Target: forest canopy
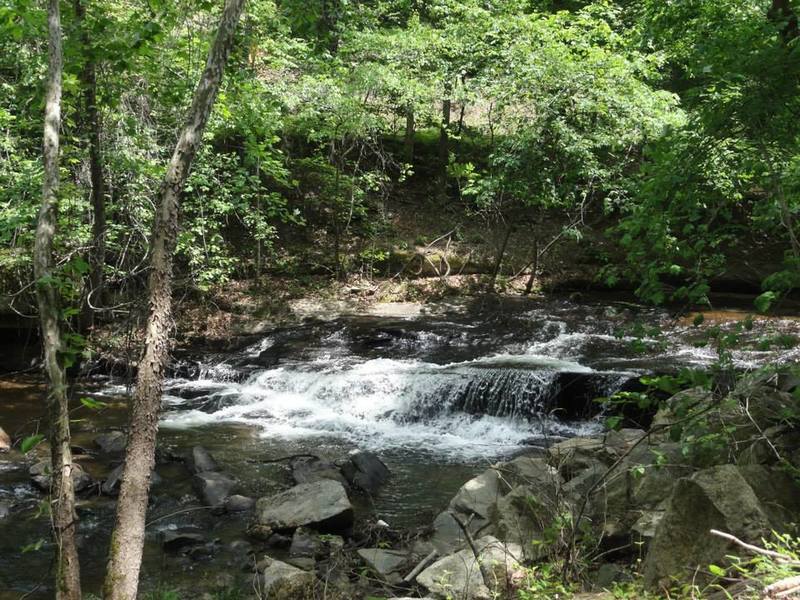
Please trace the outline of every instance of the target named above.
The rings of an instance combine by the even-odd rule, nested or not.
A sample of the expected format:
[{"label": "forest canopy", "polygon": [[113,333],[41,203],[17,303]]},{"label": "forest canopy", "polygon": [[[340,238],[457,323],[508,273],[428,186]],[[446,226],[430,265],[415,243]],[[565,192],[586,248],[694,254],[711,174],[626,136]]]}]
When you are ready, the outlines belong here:
[{"label": "forest canopy", "polygon": [[[538,253],[555,238],[584,244],[595,256],[598,283],[633,285],[647,301],[704,300],[711,280],[726,273],[756,269],[770,298],[797,286],[798,245],[795,222],[800,184],[797,132],[799,56],[794,5],[784,1],[464,1],[255,0],[248,5],[222,87],[182,199],[176,266],[180,285],[203,292],[237,279],[314,273],[340,278],[386,274],[392,252],[409,241],[397,229],[404,212],[433,211],[460,233],[464,245],[476,244],[491,263],[511,237],[510,274],[540,263]],[[58,264],[77,299],[104,280],[103,304],[110,305],[143,286],[155,197],[165,164],[203,64],[220,7],[216,2],[77,1],[63,4],[64,86]],[[30,0],[6,0],[0,8],[0,225],[2,285],[7,293],[20,292],[31,280],[31,254],[42,171],[39,154],[46,60],[45,6]],[[769,272],[739,260],[752,249],[763,247],[772,260]],[[13,307],[25,313],[33,295],[23,292],[13,297]]]}]

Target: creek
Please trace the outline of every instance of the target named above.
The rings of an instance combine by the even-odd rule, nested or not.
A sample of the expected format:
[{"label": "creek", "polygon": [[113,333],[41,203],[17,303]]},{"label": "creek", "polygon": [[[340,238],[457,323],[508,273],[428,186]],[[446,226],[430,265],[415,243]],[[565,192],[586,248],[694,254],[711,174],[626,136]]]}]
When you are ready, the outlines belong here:
[{"label": "creek", "polygon": [[[603,431],[604,409],[595,399],[637,386],[641,375],[709,365],[717,358],[713,347],[698,345],[703,333],[687,319],[675,320],[667,312],[619,302],[579,303],[554,299],[543,301],[520,301],[497,306],[431,310],[408,317],[356,316],[313,320],[245,339],[235,352],[188,354],[177,360],[164,391],[157,471],[164,481],[154,486],[144,570],[146,587],[166,582],[197,582],[238,565],[242,558],[222,551],[212,562],[164,553],[158,539],[159,531],[193,523],[211,531],[222,547],[246,538],[241,518],[197,511],[186,468],[169,457],[181,457],[196,443],[207,448],[225,470],[239,481],[241,493],[256,497],[287,488],[292,482],[284,462],[267,462],[297,454],[314,454],[335,462],[357,447],[376,452],[389,467],[393,477],[375,498],[359,498],[359,519],[383,519],[393,527],[406,529],[428,524],[465,481],[494,461],[544,448],[555,440]],[[15,453],[0,456],[0,502],[12,508],[9,517],[0,520],[0,599],[16,598],[42,584],[30,597],[50,597],[48,541],[39,551],[22,552],[22,548],[48,538],[46,518],[34,518],[42,498],[29,481],[26,462]],[[86,451],[77,458],[94,478],[104,479],[114,462],[98,453],[92,442],[98,433],[124,427],[130,382],[101,374],[78,382],[75,395],[102,399],[109,407],[99,412],[75,408],[74,444]],[[81,498],[79,508],[83,570],[87,590],[97,592],[102,580],[108,533],[113,521],[113,499],[95,495]],[[19,377],[0,380],[0,425],[12,435],[30,432],[43,414],[41,381]],[[760,322],[744,335],[751,342],[732,356],[738,369],[797,359],[798,352],[788,344],[773,346],[755,343],[768,336],[797,336],[800,326],[792,317]],[[710,312],[706,322],[730,325],[742,319],[744,312]]]}]

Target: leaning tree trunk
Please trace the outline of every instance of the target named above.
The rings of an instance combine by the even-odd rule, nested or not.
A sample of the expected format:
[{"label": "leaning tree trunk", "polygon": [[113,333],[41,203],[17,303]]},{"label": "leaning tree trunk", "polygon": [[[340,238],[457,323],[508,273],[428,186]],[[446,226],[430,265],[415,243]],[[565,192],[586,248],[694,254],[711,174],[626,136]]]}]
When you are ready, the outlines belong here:
[{"label": "leaning tree trunk", "polygon": [[62,69],[63,65],[59,0],[50,0],[48,5],[49,59],[43,142],[43,160],[44,172],[41,208],[38,217],[34,250],[34,270],[44,352],[44,362],[48,380],[47,402],[50,422],[51,468],[51,501],[50,511],[56,549],[56,598],[74,600],[81,599],[79,562],[75,538],[77,520],[72,475],[72,458],[70,446],[69,411],[65,371],[58,355],[62,345],[58,291],[53,281],[53,241],[56,229],[59,180],[59,135],[61,112]]},{"label": "leaning tree trunk", "polygon": [[178,230],[178,204],[194,157],[201,143],[204,129],[221,82],[226,61],[233,43],[234,34],[245,0],[226,0],[216,37],[210,50],[204,71],[196,88],[186,124],[181,132],[161,186],[160,201],[155,217],[152,242],[151,271],[149,281],[149,315],[146,327],[144,352],[140,361],[130,417],[130,429],[114,530],[112,534],[107,571],[104,587],[104,598],[116,600],[136,600],[145,532],[145,521],[151,473],[154,465],[156,439],[164,373],[168,358],[171,325],[172,264]]}]

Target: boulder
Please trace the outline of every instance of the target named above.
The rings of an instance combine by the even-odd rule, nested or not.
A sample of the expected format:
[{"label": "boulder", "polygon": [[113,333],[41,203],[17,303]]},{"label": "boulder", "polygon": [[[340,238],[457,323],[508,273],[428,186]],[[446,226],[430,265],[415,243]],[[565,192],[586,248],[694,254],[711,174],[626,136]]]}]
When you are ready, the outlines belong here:
[{"label": "boulder", "polygon": [[237,483],[233,478],[226,474],[218,472],[211,471],[209,472],[202,472],[193,476],[192,481],[192,485],[197,495],[205,505],[213,507],[218,507],[222,506],[230,495]]},{"label": "boulder", "polygon": [[486,520],[489,518],[492,509],[498,500],[510,490],[510,486],[503,479],[498,470],[491,468],[465,483],[458,491],[449,504],[451,509],[468,516],[473,514]]},{"label": "boulder", "polygon": [[205,543],[205,537],[199,529],[193,528],[180,528],[173,530],[167,530],[163,532],[162,541],[163,547],[168,550],[175,551],[185,547],[203,544]]},{"label": "boulder", "polygon": [[508,591],[508,584],[521,578],[521,568],[519,563],[522,553],[520,548],[514,544],[504,544],[492,536],[485,536],[475,541],[481,563],[489,569],[490,581],[484,582],[483,575],[472,550],[468,548],[440,559],[424,570],[417,576],[416,581],[438,598],[457,598],[467,600],[489,600]]},{"label": "boulder", "polygon": [[[101,485],[100,489],[101,493],[110,496],[114,496],[118,495],[120,486],[122,481],[122,475],[124,468],[124,464],[120,464],[111,471]],[[158,485],[162,482],[162,478],[154,471],[153,470],[150,481],[152,487]]]},{"label": "boulder", "polygon": [[7,502],[0,502],[0,520],[3,520],[10,516],[11,509],[11,505]]},{"label": "boulder", "polygon": [[8,452],[12,445],[12,441],[9,435],[5,431],[1,426],[0,428],[0,452]]},{"label": "boulder", "polygon": [[94,442],[99,449],[104,453],[114,455],[121,454],[124,452],[127,445],[127,435],[120,431],[112,431],[95,437]]},{"label": "boulder", "polygon": [[328,462],[316,457],[303,457],[292,460],[291,465],[293,478],[296,484],[300,484],[316,482],[324,479],[328,479],[338,481],[344,485],[348,485],[347,481],[337,466],[332,463]]},{"label": "boulder", "polygon": [[711,529],[726,531],[746,541],[757,542],[770,531],[771,525],[761,502],[738,468],[733,465],[720,465],[703,470],[677,481],[663,518],[659,522],[645,559],[643,571],[645,585],[652,590],[674,584],[673,578],[686,581],[696,576],[699,584],[703,578],[702,572],[695,573],[697,568],[706,569],[709,564],[725,564],[727,555],[734,553],[730,543],[709,533]]},{"label": "boulder", "polygon": [[366,548],[357,550],[358,554],[371,570],[375,572],[381,579],[391,584],[397,584],[401,583],[404,575],[410,568],[408,564],[408,553],[392,550],[388,550],[377,548]]},{"label": "boulder", "polygon": [[346,462],[341,467],[342,474],[353,487],[373,495],[388,479],[390,475],[390,471],[382,461],[373,453],[361,450],[357,450],[350,453]]},{"label": "boulder", "polygon": [[[37,463],[30,467],[29,472],[33,484],[39,489],[44,492],[50,492],[50,484],[51,464],[49,460],[45,460]],[[78,463],[73,463],[71,474],[73,482],[74,491],[77,493],[85,490],[94,485],[94,481],[90,475],[88,475]]]},{"label": "boulder", "polygon": [[603,437],[597,436],[593,437],[579,437],[567,439],[552,446],[548,449],[549,462],[568,480],[584,470],[598,463],[603,455],[604,443]]},{"label": "boulder", "polygon": [[[430,540],[432,546],[442,557],[463,548],[466,543],[462,530],[449,511],[444,511],[435,518],[433,525],[434,530]],[[474,527],[472,521],[470,521],[469,528],[472,534]]]},{"label": "boulder", "polygon": [[296,600],[309,596],[315,581],[315,574],[274,559],[268,559],[259,564],[258,584],[259,588],[259,597],[269,598],[271,600]]},{"label": "boulder", "polygon": [[290,557],[324,558],[326,554],[326,547],[319,534],[314,531],[304,527],[300,527],[294,532],[289,551]]},{"label": "boulder", "polygon": [[663,518],[665,511],[644,511],[633,525],[631,529],[635,543],[642,542],[649,543],[655,536],[658,525]]},{"label": "boulder", "polygon": [[571,508],[560,499],[555,489],[534,488],[523,485],[516,487],[498,501],[491,516],[496,536],[506,542],[511,542],[522,548],[524,558],[531,561],[540,559],[550,551],[547,532],[560,516],[571,513]]},{"label": "boulder", "polygon": [[220,470],[216,462],[207,450],[201,446],[194,446],[187,457],[186,464],[191,473],[196,474],[207,472],[215,472]]},{"label": "boulder", "polygon": [[255,499],[241,495],[233,495],[225,499],[224,505],[226,512],[233,513],[251,511],[255,505]]},{"label": "boulder", "polygon": [[322,480],[316,482],[298,485],[288,490],[272,496],[259,499],[256,503],[254,519],[249,529],[251,535],[265,539],[275,532],[291,531],[301,526],[310,526],[321,531],[336,532],[348,530],[353,525],[353,508],[341,483],[330,480]]}]

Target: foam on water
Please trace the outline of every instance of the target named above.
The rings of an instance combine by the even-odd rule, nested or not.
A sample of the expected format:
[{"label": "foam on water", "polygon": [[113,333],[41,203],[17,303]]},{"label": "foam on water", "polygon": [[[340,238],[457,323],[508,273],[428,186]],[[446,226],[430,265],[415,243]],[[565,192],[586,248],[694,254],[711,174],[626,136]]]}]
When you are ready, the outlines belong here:
[{"label": "foam on water", "polygon": [[263,436],[272,438],[339,437],[370,448],[426,448],[443,452],[478,456],[487,452],[502,452],[535,439],[597,431],[600,425],[596,421],[563,422],[549,415],[559,373],[592,374],[593,370],[574,362],[538,356],[501,354],[472,361],[442,365],[415,360],[376,359],[363,361],[348,358],[282,367],[259,371],[241,384],[204,380],[186,382],[185,394],[193,388],[207,391],[202,396],[186,399],[170,394],[162,424],[165,428],[185,428],[227,422],[248,424],[259,428]]}]

